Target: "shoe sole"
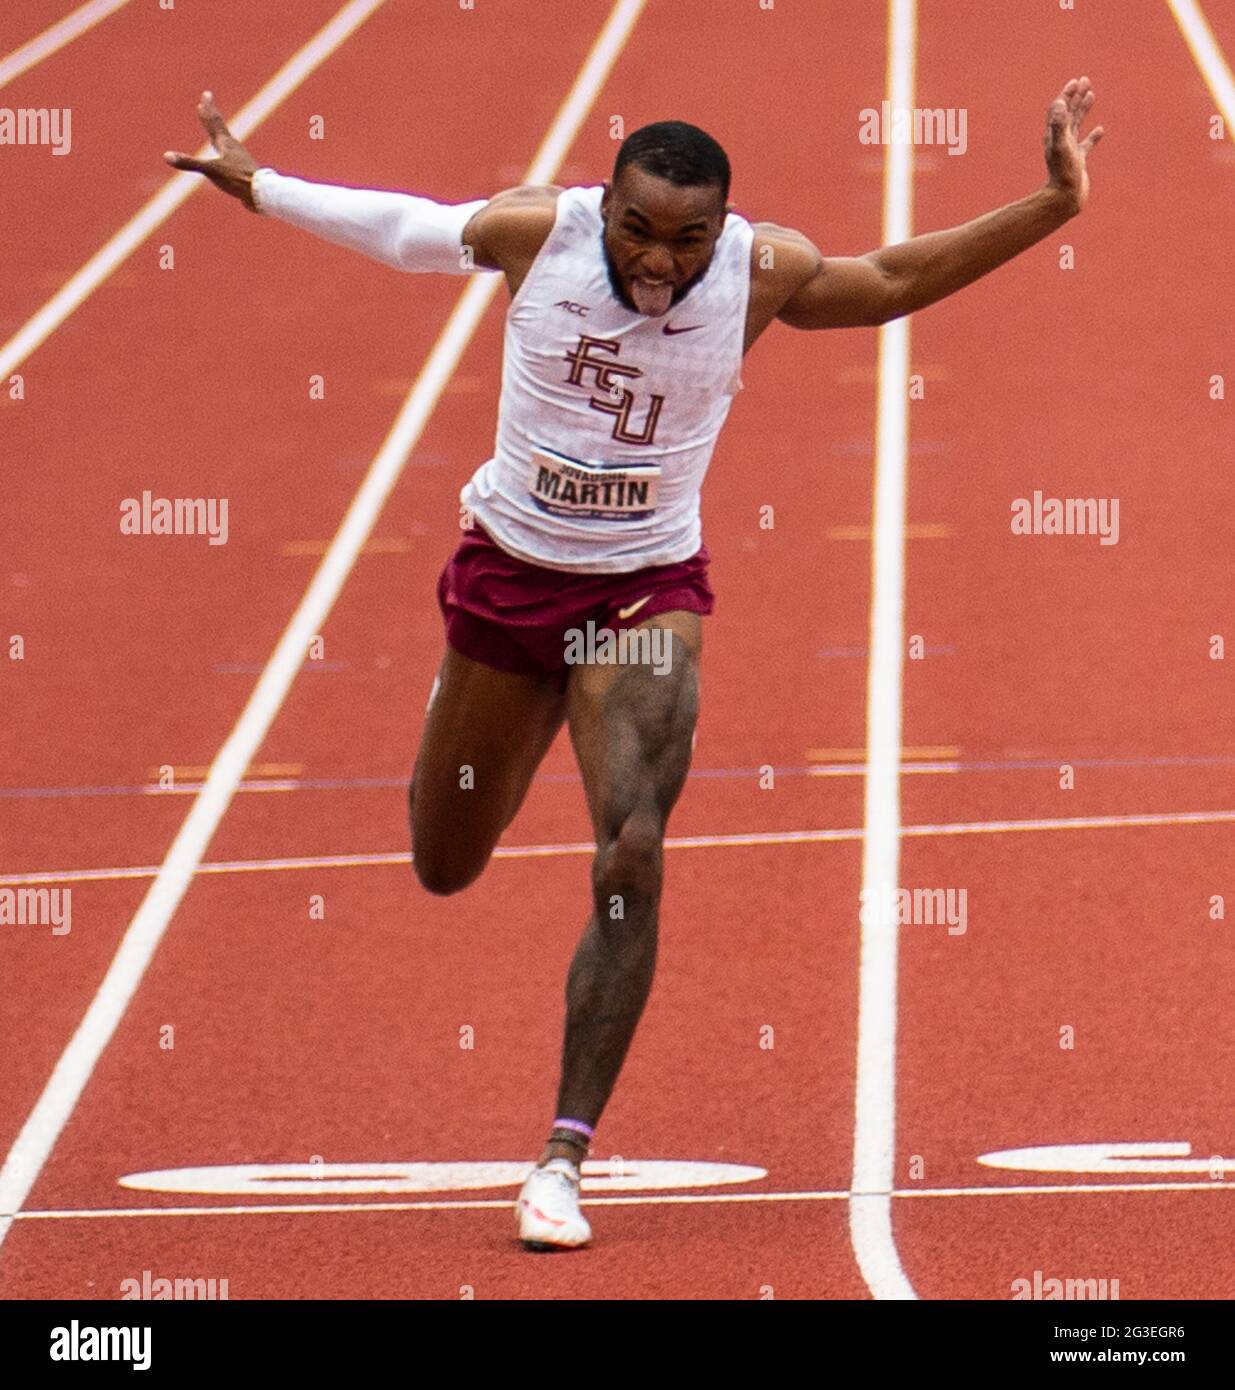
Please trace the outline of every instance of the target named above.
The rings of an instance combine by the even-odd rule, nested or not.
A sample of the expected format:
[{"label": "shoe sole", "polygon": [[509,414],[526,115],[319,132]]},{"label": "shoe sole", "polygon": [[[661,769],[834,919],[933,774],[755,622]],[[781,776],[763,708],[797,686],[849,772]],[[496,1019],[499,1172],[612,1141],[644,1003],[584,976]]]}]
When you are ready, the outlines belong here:
[{"label": "shoe sole", "polygon": [[[524,1237],[521,1233],[516,1232],[517,1237],[526,1248],[539,1252],[549,1252],[584,1248],[591,1240],[590,1234],[585,1240],[576,1242],[553,1241],[534,1237]],[[525,1199],[520,1197],[519,1208],[520,1213],[525,1205],[535,1212],[542,1220],[546,1220],[541,1212]]]}]

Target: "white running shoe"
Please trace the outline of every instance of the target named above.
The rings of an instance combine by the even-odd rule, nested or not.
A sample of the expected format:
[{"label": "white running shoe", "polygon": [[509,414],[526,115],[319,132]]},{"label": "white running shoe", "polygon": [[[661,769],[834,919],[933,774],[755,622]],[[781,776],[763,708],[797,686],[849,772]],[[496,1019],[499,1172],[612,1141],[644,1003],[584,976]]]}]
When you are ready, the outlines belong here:
[{"label": "white running shoe", "polygon": [[516,1227],[520,1239],[531,1248],[576,1248],[587,1244],[591,1238],[590,1226],[580,1211],[579,1200],[580,1172],[568,1159],[555,1158],[542,1167],[534,1169],[523,1185],[515,1209]]}]

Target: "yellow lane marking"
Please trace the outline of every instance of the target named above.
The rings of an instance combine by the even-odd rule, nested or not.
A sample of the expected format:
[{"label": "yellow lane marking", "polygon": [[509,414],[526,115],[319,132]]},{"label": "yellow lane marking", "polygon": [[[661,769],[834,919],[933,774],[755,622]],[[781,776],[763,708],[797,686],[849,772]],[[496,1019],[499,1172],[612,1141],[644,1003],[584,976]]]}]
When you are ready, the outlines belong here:
[{"label": "yellow lane marking", "polygon": [[[359,554],[409,554],[413,547],[407,537],[372,537],[360,547]],[[319,540],[294,540],[282,542],[279,554],[286,557],[298,557],[321,556],[326,553],[331,542],[320,538]]]},{"label": "yellow lane marking", "polygon": [[[943,523],[907,523],[904,529],[905,539],[945,539],[954,538],[957,533],[954,527]],[[868,525],[847,525],[828,527],[825,533],[826,539],[844,541],[869,541],[872,537],[872,527]]]},{"label": "yellow lane marking", "polygon": [[[807,761],[819,762],[864,761],[866,757],[866,747],[852,748],[809,748],[806,753]],[[901,754],[902,760],[933,760],[955,758],[959,756],[960,750],[959,746],[943,745],[927,745],[902,747]]]},{"label": "yellow lane marking", "polygon": [[[247,773],[256,777],[293,777],[301,775],[305,769],[302,763],[255,763],[248,766]],[[170,765],[174,779],[201,780],[209,775],[209,765]],[[148,777],[157,780],[164,772],[164,766],[156,766],[148,769]]]}]

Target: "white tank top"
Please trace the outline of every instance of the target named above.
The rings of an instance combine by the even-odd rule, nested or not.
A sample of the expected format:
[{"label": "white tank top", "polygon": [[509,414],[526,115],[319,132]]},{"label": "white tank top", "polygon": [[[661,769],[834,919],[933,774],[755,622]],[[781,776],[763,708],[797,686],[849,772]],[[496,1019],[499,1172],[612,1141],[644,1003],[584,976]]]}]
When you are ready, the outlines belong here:
[{"label": "white tank top", "polygon": [[503,549],[534,564],[569,572],[611,573],[686,560],[701,546],[699,494],[720,429],[738,390],[750,283],[751,224],[730,212],[704,277],[664,317],[649,318],[625,307],[613,292],[602,247],[601,187],[573,187],[559,194],[554,226],[510,306],[506,323],[501,397],[494,456],[482,465],[460,492],[460,501]]}]

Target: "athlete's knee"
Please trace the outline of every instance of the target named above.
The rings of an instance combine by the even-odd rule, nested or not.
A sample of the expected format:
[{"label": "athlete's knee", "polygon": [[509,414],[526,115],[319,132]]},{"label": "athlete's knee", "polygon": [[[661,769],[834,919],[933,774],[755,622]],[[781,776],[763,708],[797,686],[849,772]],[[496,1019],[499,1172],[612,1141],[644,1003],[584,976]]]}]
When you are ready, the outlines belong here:
[{"label": "athlete's knee", "polygon": [[[664,818],[653,806],[635,808],[620,820],[598,848],[593,870],[593,884],[599,916],[622,921],[628,903],[632,905],[655,903],[659,896],[662,873]],[[621,917],[612,916],[617,911],[623,912]]]},{"label": "athlete's knee", "polygon": [[420,885],[435,896],[450,896],[463,890],[476,880],[485,867],[486,860],[471,862],[444,854],[437,854],[413,845],[412,866]]},{"label": "athlete's knee", "polygon": [[489,856],[488,848],[478,851],[470,847],[457,836],[442,832],[426,808],[415,805],[414,785],[409,791],[413,871],[422,886],[436,896],[448,896],[461,891],[477,879],[487,864]]}]

